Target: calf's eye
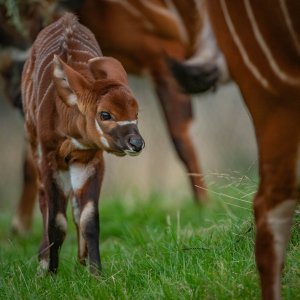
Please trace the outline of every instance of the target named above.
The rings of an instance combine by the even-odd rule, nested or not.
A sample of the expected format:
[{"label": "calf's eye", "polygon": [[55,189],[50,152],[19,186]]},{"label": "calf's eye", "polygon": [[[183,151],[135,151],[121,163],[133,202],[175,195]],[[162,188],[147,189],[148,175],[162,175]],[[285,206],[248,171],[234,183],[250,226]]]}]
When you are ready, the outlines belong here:
[{"label": "calf's eye", "polygon": [[100,112],[100,114],[101,120],[105,121],[113,119],[112,118],[111,116],[110,113],[106,112]]}]

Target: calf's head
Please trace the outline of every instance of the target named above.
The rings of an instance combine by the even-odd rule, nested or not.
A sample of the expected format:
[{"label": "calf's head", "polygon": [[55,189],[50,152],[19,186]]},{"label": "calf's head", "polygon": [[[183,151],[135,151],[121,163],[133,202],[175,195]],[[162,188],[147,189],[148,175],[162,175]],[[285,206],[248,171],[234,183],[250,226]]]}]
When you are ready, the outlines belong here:
[{"label": "calf's head", "polygon": [[53,62],[53,77],[55,85],[59,98],[67,105],[78,109],[83,117],[80,127],[85,138],[85,142],[111,153],[118,155],[138,155],[144,147],[144,141],[139,132],[137,127],[138,117],[138,105],[128,87],[127,75],[120,62],[112,58],[106,57],[99,57],[88,60],[88,67],[89,71],[92,76],[92,80],[89,80],[55,55]]}]

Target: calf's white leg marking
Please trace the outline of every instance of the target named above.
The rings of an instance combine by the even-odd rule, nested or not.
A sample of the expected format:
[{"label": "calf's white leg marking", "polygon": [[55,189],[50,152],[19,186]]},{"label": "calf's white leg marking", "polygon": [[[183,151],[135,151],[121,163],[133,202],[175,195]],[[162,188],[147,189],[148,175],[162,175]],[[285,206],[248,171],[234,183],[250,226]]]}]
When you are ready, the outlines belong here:
[{"label": "calf's white leg marking", "polygon": [[70,177],[70,175],[68,171],[58,171],[54,176],[56,182],[59,186],[62,191],[63,191],[65,196],[68,196],[69,193],[71,188]]},{"label": "calf's white leg marking", "polygon": [[89,201],[85,206],[81,214],[80,219],[80,225],[81,227],[85,227],[87,223],[93,216],[95,212],[94,202]]},{"label": "calf's white leg marking", "polygon": [[276,299],[280,299],[280,278],[281,268],[283,261],[286,249],[287,244],[290,236],[290,229],[292,222],[294,211],[297,204],[297,200],[287,200],[276,207],[267,213],[267,222],[274,239],[274,246],[276,258],[274,263],[276,267],[275,281],[273,287]]},{"label": "calf's white leg marking", "polygon": [[45,274],[48,270],[49,265],[49,261],[45,259],[42,259],[41,261],[40,259],[38,271],[38,275],[40,275],[40,276]]},{"label": "calf's white leg marking", "polygon": [[75,192],[83,187],[86,182],[90,176],[91,177],[94,174],[95,170],[96,169],[92,166],[94,165],[88,164],[86,165],[78,163],[77,163],[70,165],[70,171],[71,183],[72,187]]},{"label": "calf's white leg marking", "polygon": [[77,225],[79,225],[80,215],[80,209],[77,198],[75,197],[77,196],[73,196],[71,201],[72,203],[72,209],[74,221]]},{"label": "calf's white leg marking", "polygon": [[84,238],[84,231],[86,226],[90,219],[92,219],[95,213],[95,208],[94,203],[90,201],[91,202],[87,202],[81,214],[80,219],[80,236],[79,243],[80,247],[79,251],[80,257],[83,257],[85,253],[86,246],[86,242]]},{"label": "calf's white leg marking", "polygon": [[59,229],[65,233],[67,232],[67,221],[65,217],[62,213],[58,213],[56,216],[56,225]]}]

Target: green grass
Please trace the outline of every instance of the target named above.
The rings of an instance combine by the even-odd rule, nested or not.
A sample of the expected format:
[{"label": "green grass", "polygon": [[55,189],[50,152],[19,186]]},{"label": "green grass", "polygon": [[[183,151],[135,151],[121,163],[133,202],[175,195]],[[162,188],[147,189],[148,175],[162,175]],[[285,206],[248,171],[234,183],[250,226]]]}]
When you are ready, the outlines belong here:
[{"label": "green grass", "polygon": [[[36,255],[41,234],[41,217],[36,217],[32,234],[26,238],[16,238],[9,234],[10,217],[8,212],[0,214],[0,299],[258,299],[260,295],[253,254],[254,234],[251,201],[255,188],[255,184],[247,179],[246,183],[236,182],[214,188],[211,194],[211,204],[204,208],[196,208],[190,199],[183,199],[178,203],[154,194],[148,200],[136,195],[132,201],[123,201],[122,196],[111,199],[103,199],[101,205],[101,249],[103,272],[100,278],[91,277],[86,269],[76,263],[76,242],[75,229],[69,216],[68,236],[61,251],[59,271],[56,276],[37,277],[36,273],[38,265]],[[299,228],[300,218],[296,217],[291,242],[289,246],[287,261],[283,282],[284,299],[300,299],[300,235]]]}]

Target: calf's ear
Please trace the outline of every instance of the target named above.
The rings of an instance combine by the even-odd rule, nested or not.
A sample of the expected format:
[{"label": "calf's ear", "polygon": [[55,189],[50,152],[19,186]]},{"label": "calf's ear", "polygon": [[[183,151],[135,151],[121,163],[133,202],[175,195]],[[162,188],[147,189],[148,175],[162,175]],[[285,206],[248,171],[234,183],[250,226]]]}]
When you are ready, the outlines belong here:
[{"label": "calf's ear", "polygon": [[117,60],[111,57],[95,57],[97,58],[90,59],[88,62],[89,68],[95,79],[96,80],[106,79],[110,79],[118,81],[124,84],[128,84],[128,81],[127,74],[121,63]]},{"label": "calf's ear", "polygon": [[56,89],[59,96],[65,103],[69,106],[79,105],[78,95],[80,95],[83,91],[89,87],[89,84],[85,78],[71,67],[60,59],[58,56],[54,55],[53,62],[53,78]]}]

